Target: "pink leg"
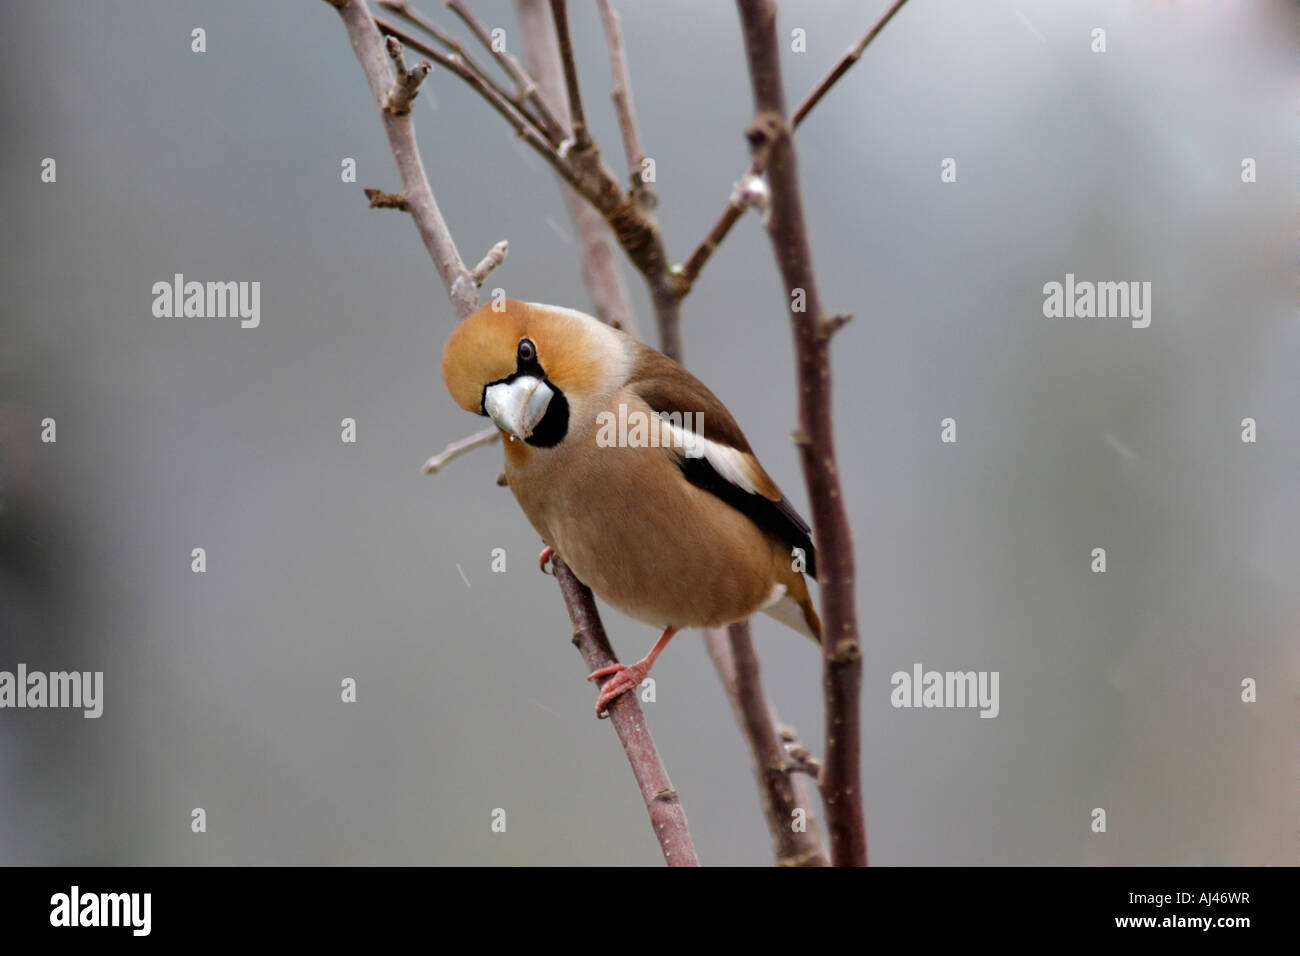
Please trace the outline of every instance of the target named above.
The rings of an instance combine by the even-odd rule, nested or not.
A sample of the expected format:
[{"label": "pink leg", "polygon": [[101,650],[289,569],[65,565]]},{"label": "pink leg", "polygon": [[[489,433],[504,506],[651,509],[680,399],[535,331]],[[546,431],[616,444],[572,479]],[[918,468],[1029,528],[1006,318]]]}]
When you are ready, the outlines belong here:
[{"label": "pink leg", "polygon": [[539,556],[539,568],[543,574],[547,574],[546,567],[555,553],[554,549],[547,545],[541,552]]},{"label": "pink leg", "polygon": [[599,669],[591,673],[587,679],[593,680],[612,675],[611,679],[603,685],[596,706],[597,717],[602,718],[606,716],[605,712],[609,703],[622,694],[639,686],[646,677],[656,659],[679,628],[669,626],[661,636],[648,654],[641,660],[632,665],[614,664]]}]

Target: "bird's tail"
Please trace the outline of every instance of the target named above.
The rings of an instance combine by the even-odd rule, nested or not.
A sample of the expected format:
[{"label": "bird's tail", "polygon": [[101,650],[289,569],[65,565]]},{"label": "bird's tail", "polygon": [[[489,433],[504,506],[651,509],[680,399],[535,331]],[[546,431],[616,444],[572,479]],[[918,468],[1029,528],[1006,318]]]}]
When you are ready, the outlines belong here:
[{"label": "bird's tail", "polygon": [[790,579],[782,582],[786,589],[785,594],[778,600],[762,609],[765,613],[808,637],[819,645],[821,641],[822,625],[802,574],[794,572]]}]

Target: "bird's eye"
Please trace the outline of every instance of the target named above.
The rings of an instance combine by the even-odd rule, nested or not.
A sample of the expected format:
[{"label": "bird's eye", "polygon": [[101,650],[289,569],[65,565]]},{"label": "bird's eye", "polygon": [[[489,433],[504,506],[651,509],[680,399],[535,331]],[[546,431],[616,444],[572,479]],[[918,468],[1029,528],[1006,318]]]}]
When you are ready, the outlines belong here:
[{"label": "bird's eye", "polygon": [[520,362],[527,363],[532,362],[536,356],[536,348],[533,342],[526,338],[520,341],[517,354]]}]

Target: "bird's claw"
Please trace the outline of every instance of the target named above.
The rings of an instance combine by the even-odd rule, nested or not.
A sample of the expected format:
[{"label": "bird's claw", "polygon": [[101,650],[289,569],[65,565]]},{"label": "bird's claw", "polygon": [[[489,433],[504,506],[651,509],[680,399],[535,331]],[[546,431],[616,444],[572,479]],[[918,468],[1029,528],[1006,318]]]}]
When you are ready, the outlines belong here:
[{"label": "bird's claw", "polygon": [[649,667],[642,662],[633,665],[613,664],[594,671],[589,675],[588,680],[598,680],[609,675],[610,679],[601,687],[601,692],[596,705],[596,714],[599,719],[605,719],[608,715],[605,710],[611,702],[628,691],[636,689],[646,677]]}]

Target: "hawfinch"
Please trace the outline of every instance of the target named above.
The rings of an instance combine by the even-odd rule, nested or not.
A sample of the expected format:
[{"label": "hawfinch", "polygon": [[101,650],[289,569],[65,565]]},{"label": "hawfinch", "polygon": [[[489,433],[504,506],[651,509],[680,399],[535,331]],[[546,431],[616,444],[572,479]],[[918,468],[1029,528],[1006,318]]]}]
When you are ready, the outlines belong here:
[{"label": "hawfinch", "polygon": [[616,696],[639,685],[671,637],[682,628],[723,626],[761,610],[819,642],[821,626],[801,570],[816,577],[815,553],[808,526],[761,467],[734,418],[709,389],[672,359],[590,316],[565,308],[510,300],[478,309],[453,331],[442,354],[442,376],[451,396],[465,410],[491,418],[502,433],[508,486],[545,544],[541,565],[557,552],[581,582],[623,613],[665,630],[648,655],[633,666],[616,665],[594,672],[591,679],[613,675],[601,688],[597,716]]}]

